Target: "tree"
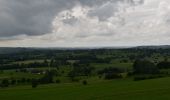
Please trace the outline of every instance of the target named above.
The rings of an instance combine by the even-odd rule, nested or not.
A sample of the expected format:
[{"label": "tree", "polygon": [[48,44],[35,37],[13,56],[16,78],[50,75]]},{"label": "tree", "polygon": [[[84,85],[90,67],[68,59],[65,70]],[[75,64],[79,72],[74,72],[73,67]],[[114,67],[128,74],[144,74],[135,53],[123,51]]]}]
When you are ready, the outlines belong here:
[{"label": "tree", "polygon": [[163,69],[170,69],[170,62],[165,60],[166,61],[159,62],[157,65],[158,68]]},{"label": "tree", "polygon": [[86,80],[83,80],[82,83],[83,85],[87,85],[88,84]]},{"label": "tree", "polygon": [[3,79],[1,83],[1,87],[8,87],[9,85],[9,80],[7,79]]},{"label": "tree", "polygon": [[26,82],[26,78],[22,78],[21,81],[21,83],[25,83]]},{"label": "tree", "polygon": [[105,68],[101,70],[98,71],[99,76],[100,75],[113,73],[111,74],[118,74],[123,72],[121,69],[112,67],[108,67],[110,68]]},{"label": "tree", "polygon": [[155,64],[149,61],[145,60],[136,60],[133,65],[133,70],[135,74],[155,74],[159,73],[159,69],[158,69],[156,65],[155,67]]},{"label": "tree", "polygon": [[91,75],[93,70],[95,70],[95,68],[91,66],[85,65],[77,65],[79,66],[74,66],[72,70],[69,72],[68,77],[69,75],[72,79],[73,78],[77,76],[87,76]]},{"label": "tree", "polygon": [[36,88],[38,85],[38,80],[36,79],[32,79],[32,88]]},{"label": "tree", "polygon": [[16,80],[14,79],[11,80],[11,85],[15,85],[16,84]]},{"label": "tree", "polygon": [[49,63],[46,58],[44,61],[44,66],[48,67],[49,65]]},{"label": "tree", "polygon": [[56,83],[60,83],[61,82],[59,78],[58,80],[57,78]]},{"label": "tree", "polygon": [[52,59],[51,60],[49,65],[50,67],[54,67],[58,68],[58,65],[56,60]]},{"label": "tree", "polygon": [[54,77],[55,76],[59,75],[57,74],[59,73],[55,70],[50,70],[52,71],[47,71],[45,75],[40,79],[40,82],[43,84],[53,83]]},{"label": "tree", "polygon": [[104,79],[110,80],[113,79],[117,79],[122,78],[122,76],[118,74],[114,73],[106,73],[104,77]]}]

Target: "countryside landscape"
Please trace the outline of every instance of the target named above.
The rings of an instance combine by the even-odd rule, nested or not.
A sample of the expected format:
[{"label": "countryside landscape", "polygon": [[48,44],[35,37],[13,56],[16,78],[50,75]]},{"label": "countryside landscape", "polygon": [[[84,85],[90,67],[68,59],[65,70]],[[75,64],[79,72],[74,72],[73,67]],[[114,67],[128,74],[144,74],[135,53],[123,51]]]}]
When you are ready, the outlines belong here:
[{"label": "countryside landscape", "polygon": [[170,100],[170,0],[0,0],[0,100]]},{"label": "countryside landscape", "polygon": [[136,100],[137,97],[138,100],[151,99],[158,100],[163,98],[168,99],[170,98],[169,94],[170,90],[169,86],[170,80],[170,59],[170,46],[149,46],[144,47],[140,47],[124,48],[115,49],[117,48],[104,48],[92,49],[88,48],[80,49],[59,49],[53,48],[49,49],[37,48],[0,48],[0,70],[1,68],[0,77],[1,86],[0,93],[0,97],[4,100],[11,100],[11,96],[15,100],[29,99],[36,100],[34,99],[43,100],[49,99],[74,100],[90,100],[94,99],[101,100],[108,100],[119,99]]}]

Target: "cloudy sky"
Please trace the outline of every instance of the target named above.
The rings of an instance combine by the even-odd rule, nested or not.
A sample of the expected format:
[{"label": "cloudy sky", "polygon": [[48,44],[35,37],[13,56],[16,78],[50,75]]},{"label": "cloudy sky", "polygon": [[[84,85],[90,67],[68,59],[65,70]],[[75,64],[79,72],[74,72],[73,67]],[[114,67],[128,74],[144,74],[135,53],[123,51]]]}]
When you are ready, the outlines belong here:
[{"label": "cloudy sky", "polygon": [[0,46],[2,47],[6,46],[19,47],[86,47],[109,46],[125,46],[148,45],[165,45],[170,44],[170,0],[0,0]]}]

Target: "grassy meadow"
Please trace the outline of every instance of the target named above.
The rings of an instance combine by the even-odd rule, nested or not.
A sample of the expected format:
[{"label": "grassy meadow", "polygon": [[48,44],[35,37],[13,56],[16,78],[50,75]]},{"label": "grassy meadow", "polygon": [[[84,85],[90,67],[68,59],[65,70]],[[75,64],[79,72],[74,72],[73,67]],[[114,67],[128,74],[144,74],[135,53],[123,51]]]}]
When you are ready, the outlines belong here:
[{"label": "grassy meadow", "polygon": [[29,86],[21,86],[8,88],[2,89],[0,91],[0,96],[1,100],[169,100],[170,98],[169,94],[170,92],[170,77],[166,77],[168,78],[163,78],[155,79],[140,81],[133,81],[130,79],[126,79],[106,81],[101,81],[89,80],[89,84],[85,86],[79,83],[72,83],[58,84],[42,85],[37,88],[33,89]]}]

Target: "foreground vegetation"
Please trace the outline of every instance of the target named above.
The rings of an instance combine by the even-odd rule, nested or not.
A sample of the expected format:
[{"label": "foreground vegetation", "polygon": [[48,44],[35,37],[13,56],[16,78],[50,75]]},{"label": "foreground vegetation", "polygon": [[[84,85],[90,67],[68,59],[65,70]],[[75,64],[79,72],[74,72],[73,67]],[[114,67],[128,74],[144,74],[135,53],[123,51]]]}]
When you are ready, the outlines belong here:
[{"label": "foreground vegetation", "polygon": [[3,100],[48,100],[76,100],[163,100],[168,100],[170,99],[169,92],[170,94],[170,89],[169,85],[170,83],[170,79],[168,76],[167,78],[163,78],[148,80],[141,81],[123,80],[112,80],[108,81],[92,82],[85,86],[79,83],[61,84],[55,85],[57,84],[43,85],[35,89],[33,89],[29,86],[22,86],[9,88],[3,89],[0,90],[0,98]]}]

